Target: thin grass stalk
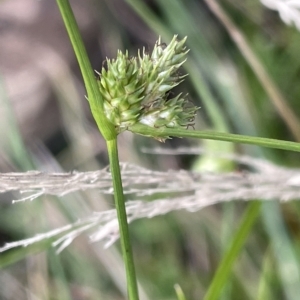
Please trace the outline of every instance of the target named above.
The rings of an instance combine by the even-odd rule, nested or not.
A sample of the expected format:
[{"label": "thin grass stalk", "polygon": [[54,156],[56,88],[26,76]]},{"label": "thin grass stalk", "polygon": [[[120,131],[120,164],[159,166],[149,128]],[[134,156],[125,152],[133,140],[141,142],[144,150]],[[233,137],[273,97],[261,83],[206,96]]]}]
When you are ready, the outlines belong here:
[{"label": "thin grass stalk", "polygon": [[107,142],[107,146],[110,164],[110,170],[111,172],[114,190],[114,196],[118,219],[119,225],[121,246],[125,265],[127,279],[128,291],[128,295],[130,300],[139,300],[138,291],[135,271],[132,250],[130,241],[128,225],[125,206],[125,201],[123,192],[119,161],[118,156],[117,140],[115,139]]},{"label": "thin grass stalk", "polygon": [[181,129],[176,129],[163,127],[159,128],[154,128],[141,124],[134,124],[128,128],[128,130],[138,134],[155,137],[165,137],[170,136],[183,137],[203,139],[214,140],[237,143],[254,145],[259,146],[278,149],[291,151],[300,152],[300,143],[267,138],[251,136],[235,134],[221,132],[207,131],[201,131]]},{"label": "thin grass stalk", "polygon": [[252,227],[259,215],[261,206],[261,202],[256,201],[249,204],[240,224],[239,228],[234,235],[229,247],[227,251],[221,261],[211,283],[205,296],[203,300],[213,300],[220,299],[220,295],[224,286],[228,280],[230,273],[235,262],[252,228]]}]

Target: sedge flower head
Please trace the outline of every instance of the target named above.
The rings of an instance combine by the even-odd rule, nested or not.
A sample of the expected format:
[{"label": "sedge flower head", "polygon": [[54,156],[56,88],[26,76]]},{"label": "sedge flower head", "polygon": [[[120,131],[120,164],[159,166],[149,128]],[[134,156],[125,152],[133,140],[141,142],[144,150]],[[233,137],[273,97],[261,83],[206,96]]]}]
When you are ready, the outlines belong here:
[{"label": "sedge flower head", "polygon": [[145,51],[139,52],[137,57],[130,57],[127,51],[125,54],[118,50],[117,59],[106,59],[107,66],[103,67],[98,81],[98,85],[104,101],[104,110],[107,117],[114,125],[119,133],[127,129],[131,126],[137,123],[143,124],[155,128],[159,128],[164,126],[173,128],[193,126],[197,108],[190,104],[186,97],[181,94],[174,97],[170,97],[170,90],[182,82],[185,76],[180,76],[178,70],[186,60],[186,55],[188,52],[185,45],[186,38],[178,41],[175,35],[169,45],[162,43],[160,37],[157,41],[151,54]]}]

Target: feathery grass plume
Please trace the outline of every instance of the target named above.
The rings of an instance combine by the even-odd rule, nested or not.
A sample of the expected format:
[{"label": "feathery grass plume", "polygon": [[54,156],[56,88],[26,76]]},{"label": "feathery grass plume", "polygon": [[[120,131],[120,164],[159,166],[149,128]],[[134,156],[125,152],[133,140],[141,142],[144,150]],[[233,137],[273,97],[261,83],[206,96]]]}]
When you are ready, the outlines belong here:
[{"label": "feathery grass plume", "polygon": [[190,105],[186,97],[181,94],[169,99],[169,91],[183,81],[184,76],[178,75],[178,70],[186,60],[186,55],[188,51],[185,46],[186,37],[178,42],[176,34],[169,45],[162,43],[160,37],[155,45],[151,55],[147,53],[144,48],[142,54],[139,50],[138,57],[129,57],[128,52],[124,54],[119,51],[116,59],[107,59],[107,67],[102,69],[98,83],[100,91],[104,99],[104,110],[108,119],[114,124],[119,134],[120,133],[136,123],[140,123],[151,127],[158,128],[162,126],[176,128],[193,126],[197,107]]},{"label": "feathery grass plume", "polygon": [[[271,162],[249,157],[215,153],[208,153],[214,157],[221,157],[235,161],[245,166],[248,171],[223,173],[176,171],[170,170],[166,172],[149,170],[135,165],[125,163],[121,164],[124,192],[131,200],[126,202],[126,210],[129,224],[137,219],[150,218],[175,211],[184,210],[191,213],[198,211],[210,205],[232,201],[250,201],[254,199],[288,201],[300,198],[300,169],[291,169],[275,165]],[[10,173],[0,174],[0,193],[11,191],[29,192],[30,196],[25,197],[17,201],[33,200],[44,194],[62,196],[76,191],[96,189],[102,194],[113,194],[111,175],[108,168],[101,170],[86,172],[58,173],[49,174],[40,172]],[[73,223],[23,240],[7,243],[0,247],[0,253],[15,247],[26,246],[48,239],[53,239],[53,246],[58,247],[58,252],[64,249],[77,237],[85,232],[90,233],[90,242],[104,241],[107,248],[119,238],[119,232],[116,209],[111,209],[91,214]],[[156,149],[148,151],[148,153],[173,154],[178,153],[193,154],[206,153],[198,148],[191,149],[190,147],[175,149]],[[148,197],[153,198],[150,202]],[[163,196],[159,199],[157,195]]]}]

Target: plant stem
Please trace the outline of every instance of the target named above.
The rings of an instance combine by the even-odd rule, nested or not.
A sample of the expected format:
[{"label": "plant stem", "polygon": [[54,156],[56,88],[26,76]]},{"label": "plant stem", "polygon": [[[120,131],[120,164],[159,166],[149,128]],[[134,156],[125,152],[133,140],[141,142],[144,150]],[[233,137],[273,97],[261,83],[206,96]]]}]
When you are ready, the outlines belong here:
[{"label": "plant stem", "polygon": [[128,296],[130,300],[138,300],[139,298],[135,271],[133,257],[130,240],[125,205],[125,201],[123,191],[120,169],[119,164],[117,142],[116,138],[113,140],[107,141],[108,155],[109,153],[110,168],[112,176],[113,181],[114,193],[115,204],[118,218],[120,234],[120,239],[123,256],[125,264],[127,280],[128,292]]},{"label": "plant stem", "polygon": [[131,246],[129,237],[129,233],[125,207],[125,201],[123,193],[122,183],[119,165],[117,142],[117,134],[113,124],[108,121],[103,109],[103,100],[101,95],[88,57],[72,10],[68,0],[56,0],[59,8],[72,45],[78,61],[82,74],[87,92],[91,110],[99,129],[107,143],[109,157],[114,189],[114,195],[119,224],[121,245],[125,264],[127,280],[128,296],[130,300],[138,300],[138,291]]},{"label": "plant stem", "polygon": [[254,145],[291,151],[300,152],[300,143],[288,141],[274,139],[243,135],[226,133],[221,132],[205,131],[201,131],[181,129],[165,128],[166,127],[159,128],[155,128],[140,124],[136,124],[129,127],[128,130],[138,134],[154,137],[165,137],[169,136],[182,137],[186,137],[203,139],[216,140],[230,142],[245,144],[250,144]]},{"label": "plant stem", "polygon": [[105,140],[110,140],[116,138],[117,133],[112,123],[109,122],[104,112],[103,107],[103,100],[98,87],[95,76],[94,72],[91,65],[84,45],[80,34],[79,29],[72,10],[68,0],[56,0],[66,28],[73,48],[78,61],[85,85],[91,110],[99,129]]},{"label": "plant stem", "polygon": [[259,214],[261,206],[261,202],[256,201],[249,204],[241,222],[230,244],[229,248],[223,257],[220,263],[212,281],[204,298],[204,300],[213,300],[220,299],[220,294],[223,288],[227,281],[231,271],[234,263],[240,252],[245,242],[248,237],[250,231]]}]

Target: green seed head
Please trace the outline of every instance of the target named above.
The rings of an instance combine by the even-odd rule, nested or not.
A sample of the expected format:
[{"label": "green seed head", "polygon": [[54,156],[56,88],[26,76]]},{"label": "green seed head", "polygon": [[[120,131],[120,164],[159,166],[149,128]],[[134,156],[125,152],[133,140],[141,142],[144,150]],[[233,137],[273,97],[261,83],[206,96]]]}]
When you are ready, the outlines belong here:
[{"label": "green seed head", "polygon": [[185,46],[186,37],[179,41],[175,35],[169,45],[162,44],[161,39],[157,41],[151,54],[146,53],[145,49],[135,57],[129,57],[127,51],[124,55],[120,50],[116,59],[107,59],[107,68],[103,67],[98,83],[100,91],[104,99],[104,110],[108,119],[114,124],[119,133],[137,123],[140,123],[152,127],[158,128],[163,126],[172,128],[193,126],[197,108],[189,105],[187,99],[180,94],[176,97],[169,99],[168,95],[170,90],[181,82],[185,76],[178,76],[178,70],[185,61],[188,51]]}]

